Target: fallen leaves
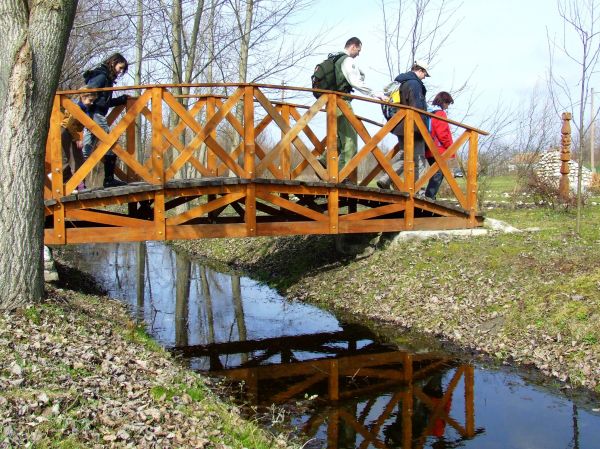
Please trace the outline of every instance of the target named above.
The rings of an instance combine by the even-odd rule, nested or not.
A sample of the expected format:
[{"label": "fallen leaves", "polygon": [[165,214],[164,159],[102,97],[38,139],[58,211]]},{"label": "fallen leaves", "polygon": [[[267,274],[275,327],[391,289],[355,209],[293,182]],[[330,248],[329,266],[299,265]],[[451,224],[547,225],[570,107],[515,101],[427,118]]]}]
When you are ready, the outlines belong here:
[{"label": "fallen leaves", "polygon": [[[200,377],[175,363],[167,352],[151,350],[126,338],[127,310],[115,301],[82,301],[73,297],[74,292],[51,292],[61,297],[59,302],[36,306],[41,308],[40,320],[29,320],[26,313],[0,314],[0,342],[7,343],[0,346],[0,447],[27,447],[32,444],[47,447],[68,438],[85,447],[183,448],[227,447],[218,441],[231,442],[236,438],[223,430],[223,419],[235,422],[240,418],[207,392],[203,401],[195,401],[184,391],[186,387],[204,388]],[[183,389],[183,393],[158,401],[150,393],[153,387],[162,385]],[[253,427],[252,431],[265,447],[286,447]]]}]

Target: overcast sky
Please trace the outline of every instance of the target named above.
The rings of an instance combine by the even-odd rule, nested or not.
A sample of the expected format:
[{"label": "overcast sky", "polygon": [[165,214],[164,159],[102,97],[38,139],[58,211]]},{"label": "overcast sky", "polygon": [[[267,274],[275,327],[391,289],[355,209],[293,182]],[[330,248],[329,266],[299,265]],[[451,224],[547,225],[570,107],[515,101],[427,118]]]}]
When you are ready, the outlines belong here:
[{"label": "overcast sky", "polygon": [[[468,121],[476,125],[480,116],[494,107],[500,100],[508,107],[517,107],[527,102],[536,83],[544,88],[549,62],[547,31],[558,36],[562,35],[562,20],[559,16],[555,0],[464,0],[453,18],[462,20],[460,25],[446,42],[440,56],[431,62],[431,77],[426,79],[429,100],[440,90],[454,90],[469,78],[470,91],[477,99]],[[331,43],[325,52],[341,50],[348,37],[357,36],[363,41],[363,48],[358,60],[361,67],[366,74],[366,81],[373,88],[381,89],[389,80],[384,57],[380,0],[345,0],[343,4],[329,0],[318,0],[314,9],[308,12],[307,28],[324,29]],[[562,58],[557,63],[558,70],[565,77],[573,80],[572,87],[576,90],[578,66]],[[454,106],[456,115],[462,115],[460,98]],[[463,96],[464,103],[468,102],[468,96]],[[600,103],[600,95],[595,102]]]}]

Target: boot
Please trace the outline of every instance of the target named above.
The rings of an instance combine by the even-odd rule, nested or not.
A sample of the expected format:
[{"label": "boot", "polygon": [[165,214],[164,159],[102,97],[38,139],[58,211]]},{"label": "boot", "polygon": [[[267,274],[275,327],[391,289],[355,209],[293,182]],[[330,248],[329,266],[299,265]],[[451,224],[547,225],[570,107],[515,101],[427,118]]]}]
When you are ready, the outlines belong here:
[{"label": "boot", "polygon": [[117,156],[113,154],[111,155],[105,155],[103,159],[104,165],[104,176],[103,187],[107,188],[110,187],[114,187],[123,186],[128,183],[119,180],[114,177],[114,174]]}]

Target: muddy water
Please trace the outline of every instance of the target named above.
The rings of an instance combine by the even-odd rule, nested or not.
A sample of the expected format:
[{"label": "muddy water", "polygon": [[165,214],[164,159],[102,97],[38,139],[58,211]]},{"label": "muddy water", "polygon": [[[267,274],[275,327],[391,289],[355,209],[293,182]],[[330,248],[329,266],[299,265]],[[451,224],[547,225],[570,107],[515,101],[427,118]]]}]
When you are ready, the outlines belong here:
[{"label": "muddy water", "polygon": [[342,322],[330,313],[308,305],[285,300],[272,290],[250,279],[217,272],[158,243],[141,244],[89,245],[77,247],[79,268],[93,275],[109,294],[126,302],[135,316],[144,321],[149,332],[158,342],[182,355],[191,368],[242,383],[231,390],[238,392],[247,412],[267,412],[269,425],[282,423],[295,429],[306,448],[581,448],[600,448],[600,403],[579,398],[575,402],[556,388],[547,388],[527,380],[530,376],[520,372],[480,366],[465,357],[444,352],[438,342],[397,333],[382,335],[366,327]]}]

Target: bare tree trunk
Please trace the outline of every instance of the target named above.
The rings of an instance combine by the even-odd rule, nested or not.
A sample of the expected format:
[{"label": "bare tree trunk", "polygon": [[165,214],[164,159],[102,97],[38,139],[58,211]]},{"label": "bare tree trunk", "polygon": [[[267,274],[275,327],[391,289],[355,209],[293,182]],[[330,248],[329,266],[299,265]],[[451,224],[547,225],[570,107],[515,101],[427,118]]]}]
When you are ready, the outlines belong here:
[{"label": "bare tree trunk", "polygon": [[[143,0],[137,0],[137,13],[138,15],[137,19],[136,42],[136,66],[134,82],[135,85],[142,85],[142,76],[141,78],[143,55],[143,32],[144,20],[143,15],[144,9]],[[144,156],[144,150],[142,140],[142,124],[141,117],[136,118],[136,125],[135,142],[138,160],[143,164]]]},{"label": "bare tree trunk", "polygon": [[175,317],[175,346],[188,346],[188,340],[189,303],[191,266],[190,260],[180,254],[176,254],[176,294]]},{"label": "bare tree trunk", "polygon": [[[244,16],[241,16],[241,6],[236,12],[237,16],[236,18],[241,39],[240,40],[240,52],[238,64],[239,82],[243,84],[247,82],[249,52],[254,8],[254,0],[246,0],[246,6]],[[243,123],[243,103],[238,103],[236,107],[236,118]],[[241,136],[232,129],[233,137],[232,141],[234,149],[238,146],[241,140]]]},{"label": "bare tree trunk", "polygon": [[[247,341],[247,330],[245,320],[245,314],[243,306],[243,301],[241,291],[240,277],[236,275],[231,275],[232,296],[238,330],[238,335],[239,341]],[[249,353],[241,353],[241,360],[243,364],[249,360]]]},{"label": "bare tree trunk", "polygon": [[[192,30],[190,35],[189,44],[185,38],[184,43],[186,46],[186,52],[187,56],[186,67],[183,77],[183,82],[187,84],[192,82],[193,72],[196,60],[197,50],[197,46],[201,20],[204,8],[204,0],[198,0],[197,3]],[[187,173],[186,171],[186,167],[183,167],[185,179],[196,173],[194,167],[187,167]],[[187,111],[189,107],[189,98],[182,98],[183,106]],[[185,95],[189,94],[190,88],[188,87],[184,87],[181,92]],[[185,147],[187,139],[186,133],[184,132],[181,140]],[[187,207],[190,208],[190,203],[187,203]],[[199,159],[201,160],[200,154]]]},{"label": "bare tree trunk", "polygon": [[57,86],[65,51],[78,0],[39,0],[35,2],[25,2],[21,0],[3,0],[0,4],[0,28],[3,32],[3,38],[0,42],[0,126],[0,199],[0,309],[13,309],[32,301],[39,301],[43,296],[44,287],[42,254],[43,246],[43,199],[44,153],[53,95]]}]

